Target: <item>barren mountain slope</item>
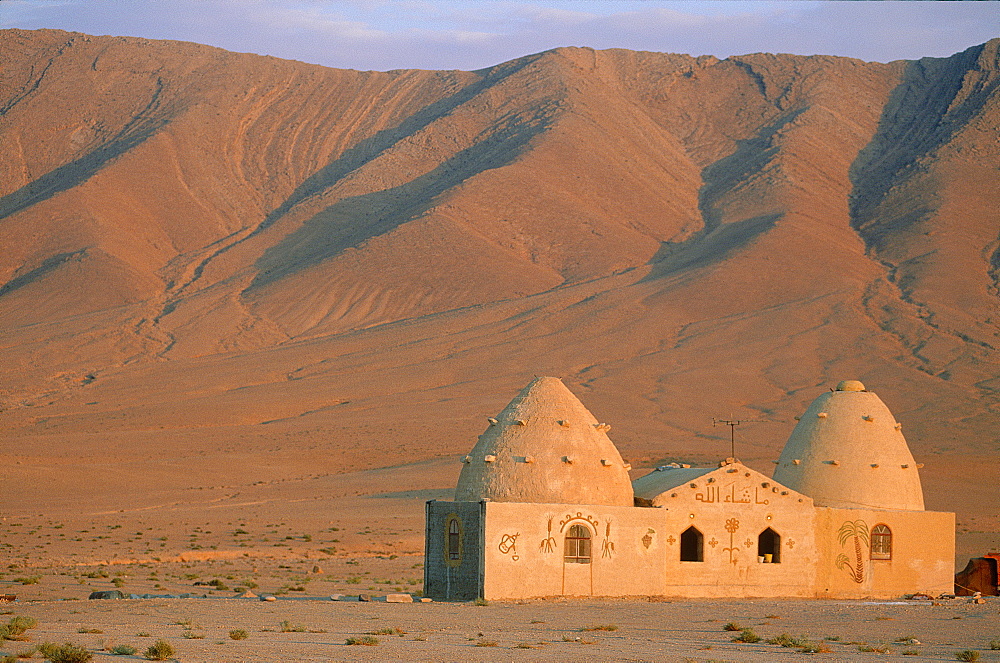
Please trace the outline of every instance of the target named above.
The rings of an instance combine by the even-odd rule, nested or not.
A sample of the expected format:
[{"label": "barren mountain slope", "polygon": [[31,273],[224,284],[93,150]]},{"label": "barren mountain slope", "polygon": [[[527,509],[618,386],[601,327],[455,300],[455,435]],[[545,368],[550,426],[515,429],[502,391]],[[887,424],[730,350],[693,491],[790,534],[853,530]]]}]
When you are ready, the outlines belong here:
[{"label": "barren mountain slope", "polygon": [[[79,469],[62,480],[95,500],[109,453],[123,471],[194,487],[214,473],[240,468],[227,485],[243,486],[418,461],[468,451],[483,422],[535,374],[559,374],[600,419],[614,423],[613,439],[636,466],[670,457],[706,462],[728,455],[728,430],[712,429],[713,415],[771,420],[740,429],[739,456],[766,471],[807,402],[842,378],[859,378],[880,394],[902,423],[923,471],[929,508],[957,510],[963,523],[998,528],[996,482],[963,486],[966,475],[994,466],[998,449],[998,123],[997,40],[949,58],[882,64],[835,58],[761,54],[719,59],[614,50],[558,49],[475,72],[344,72],[182,43],[13,30],[0,33],[0,360],[5,368],[2,460],[26,481],[26,497],[45,502],[44,477],[70,463]],[[133,487],[128,500],[159,500]]]}]

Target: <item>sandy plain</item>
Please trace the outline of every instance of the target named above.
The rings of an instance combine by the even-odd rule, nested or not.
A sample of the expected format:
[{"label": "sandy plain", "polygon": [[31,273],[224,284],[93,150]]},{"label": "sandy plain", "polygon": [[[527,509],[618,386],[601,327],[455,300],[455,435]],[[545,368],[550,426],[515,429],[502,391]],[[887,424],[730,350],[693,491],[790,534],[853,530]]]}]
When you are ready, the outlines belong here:
[{"label": "sandy plain", "polygon": [[[451,661],[750,661],[797,660],[799,650],[766,643],[735,643],[724,625],[733,621],[767,639],[786,634],[822,645],[824,652],[812,655],[830,661],[955,660],[956,651],[977,650],[981,661],[1000,661],[990,642],[1000,640],[1000,598],[976,605],[966,598],[932,601],[692,600],[646,597],[621,600],[551,598],[517,602],[388,604],[383,598],[390,593],[420,594],[422,580],[423,503],[429,499],[450,499],[458,463],[448,458],[378,470],[245,485],[217,486],[193,468],[186,487],[149,494],[125,507],[113,497],[121,491],[110,481],[89,507],[60,498],[5,512],[0,528],[4,565],[0,572],[0,593],[18,594],[15,603],[0,603],[0,622],[22,614],[39,620],[24,642],[4,642],[3,654],[26,654],[41,642],[73,642],[93,650],[96,660],[141,660],[141,656],[111,656],[109,648],[127,643],[142,652],[157,639],[166,639],[184,663],[374,660]],[[197,595],[193,598],[87,600],[90,591],[117,589],[129,594]],[[377,646],[347,646],[346,639],[376,633]],[[245,589],[277,596],[274,602],[234,596]],[[393,484],[412,486],[408,491],[376,492]],[[230,630],[247,630],[246,640],[231,640]],[[373,596],[372,603],[354,600],[360,593]],[[887,648],[884,653],[859,651],[862,647]],[[331,601],[338,594],[353,600]]]}]

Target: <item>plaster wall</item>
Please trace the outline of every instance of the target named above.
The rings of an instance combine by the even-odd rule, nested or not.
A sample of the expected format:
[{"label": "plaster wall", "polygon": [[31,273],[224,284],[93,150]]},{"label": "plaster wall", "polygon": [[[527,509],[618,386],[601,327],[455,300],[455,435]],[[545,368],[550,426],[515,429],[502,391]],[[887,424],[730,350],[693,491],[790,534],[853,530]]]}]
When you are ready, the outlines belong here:
[{"label": "plaster wall", "polygon": [[[844,509],[831,508],[816,508],[816,524],[821,554],[818,566],[816,596],[840,598],[896,598],[905,594],[924,593],[933,596],[954,591],[955,517],[953,513],[918,511]],[[872,527],[879,524],[886,524],[892,532],[892,559],[871,559],[870,539]]]},{"label": "plaster wall", "polygon": [[[803,597],[813,596],[813,582],[819,557],[814,532],[815,511],[811,499],[784,487],[765,476],[741,465],[730,465],[684,483],[664,493],[656,499],[667,513],[668,523],[666,574],[666,595],[685,597]],[[703,561],[681,561],[681,534],[691,526],[701,532],[703,541]],[[761,561],[760,536],[767,528],[777,534],[771,564]]]},{"label": "plaster wall", "polygon": [[[666,512],[661,509],[592,505],[539,504],[487,502],[485,506],[486,524],[485,530],[484,597],[488,599],[513,599],[544,596],[624,596],[665,594],[664,565],[668,545],[665,540]],[[591,535],[591,563],[567,563],[564,556],[566,534],[573,525],[583,526]]]}]

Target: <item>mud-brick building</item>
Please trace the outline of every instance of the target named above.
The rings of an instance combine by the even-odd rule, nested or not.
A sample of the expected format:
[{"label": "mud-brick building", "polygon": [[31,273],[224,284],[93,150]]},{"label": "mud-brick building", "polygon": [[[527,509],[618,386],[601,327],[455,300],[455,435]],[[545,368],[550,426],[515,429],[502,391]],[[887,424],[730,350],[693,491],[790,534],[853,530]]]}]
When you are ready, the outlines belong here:
[{"label": "mud-brick building", "polygon": [[730,458],[713,468],[664,466],[631,482],[628,467],[607,435],[610,426],[597,420],[557,378],[541,377],[529,384],[494,418],[464,462],[454,501],[429,501],[427,505],[424,594],[441,600],[512,599],[545,596],[609,596],[886,598],[919,592],[935,595],[953,590],[954,514],[925,511],[918,470],[898,424],[883,402],[858,381],[844,381],[834,390],[820,395],[799,419],[770,478]]}]

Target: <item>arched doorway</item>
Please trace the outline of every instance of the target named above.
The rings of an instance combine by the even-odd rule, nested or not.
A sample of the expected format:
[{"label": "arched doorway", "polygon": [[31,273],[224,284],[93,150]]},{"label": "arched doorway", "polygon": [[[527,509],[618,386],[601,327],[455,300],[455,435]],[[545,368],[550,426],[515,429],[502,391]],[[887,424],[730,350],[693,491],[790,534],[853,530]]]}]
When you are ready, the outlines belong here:
[{"label": "arched doorway", "polygon": [[588,525],[581,523],[573,523],[567,530],[564,538],[563,573],[563,595],[591,595],[593,591],[593,566],[592,547],[593,533]]}]

